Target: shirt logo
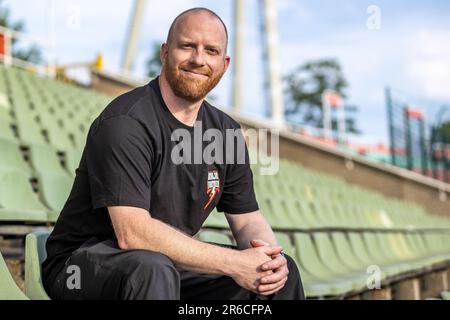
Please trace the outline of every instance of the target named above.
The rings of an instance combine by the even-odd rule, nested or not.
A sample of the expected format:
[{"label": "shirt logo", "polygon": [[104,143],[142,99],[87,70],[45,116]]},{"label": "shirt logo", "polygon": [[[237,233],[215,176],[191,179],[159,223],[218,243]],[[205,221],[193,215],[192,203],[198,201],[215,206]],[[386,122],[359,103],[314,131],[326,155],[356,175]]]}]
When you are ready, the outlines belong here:
[{"label": "shirt logo", "polygon": [[208,207],[215,197],[220,191],[220,182],[219,175],[217,170],[211,170],[213,171],[208,171],[207,190],[208,200],[204,207],[205,210]]}]

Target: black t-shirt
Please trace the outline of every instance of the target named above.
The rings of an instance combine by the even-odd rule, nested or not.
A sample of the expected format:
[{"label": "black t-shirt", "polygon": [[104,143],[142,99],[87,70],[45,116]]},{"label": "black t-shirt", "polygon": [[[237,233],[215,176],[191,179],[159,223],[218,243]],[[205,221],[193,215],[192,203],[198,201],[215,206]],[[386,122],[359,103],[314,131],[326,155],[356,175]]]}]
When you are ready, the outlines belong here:
[{"label": "black t-shirt", "polygon": [[[190,235],[196,234],[213,208],[232,214],[246,213],[258,210],[253,187],[253,178],[249,163],[248,153],[244,143],[243,154],[245,162],[236,162],[240,153],[235,146],[232,150],[227,148],[233,139],[237,147],[242,136],[239,124],[221,111],[204,101],[200,108],[195,127],[187,126],[174,117],[163,101],[157,78],[148,84],[121,95],[111,102],[93,123],[90,129],[71,193],[46,244],[47,258],[43,264],[43,275],[46,283],[51,284],[71,253],[94,236],[99,240],[116,239],[106,206],[132,206],[148,210],[152,216]],[[199,157],[214,138],[207,139],[205,134],[210,128],[222,134],[223,161],[211,161]],[[182,150],[180,142],[192,141],[190,151]],[[238,136],[227,135],[227,131],[238,129]],[[179,154],[185,160],[180,162],[180,157],[172,157]],[[217,150],[205,154],[216,155]],[[198,142],[199,133],[201,143],[196,145],[194,141]]]}]

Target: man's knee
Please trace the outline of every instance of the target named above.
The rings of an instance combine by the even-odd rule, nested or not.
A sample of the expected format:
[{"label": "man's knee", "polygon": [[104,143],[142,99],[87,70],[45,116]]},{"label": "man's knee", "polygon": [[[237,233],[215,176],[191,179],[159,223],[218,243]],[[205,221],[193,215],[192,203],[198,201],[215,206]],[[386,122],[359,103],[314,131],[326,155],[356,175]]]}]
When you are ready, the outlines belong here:
[{"label": "man's knee", "polygon": [[152,251],[144,250],[133,250],[126,253],[127,257],[124,262],[127,269],[133,273],[138,273],[142,277],[146,275],[150,275],[154,273],[161,274],[170,274],[177,278],[179,278],[178,272],[173,263],[168,257],[160,253]]},{"label": "man's knee", "polygon": [[142,250],[135,250],[129,252],[125,263],[128,263],[126,275],[127,289],[124,293],[125,295],[132,294],[133,298],[137,298],[133,295],[138,295],[142,299],[178,299],[180,294],[180,276],[172,261],[166,256],[157,252]]}]

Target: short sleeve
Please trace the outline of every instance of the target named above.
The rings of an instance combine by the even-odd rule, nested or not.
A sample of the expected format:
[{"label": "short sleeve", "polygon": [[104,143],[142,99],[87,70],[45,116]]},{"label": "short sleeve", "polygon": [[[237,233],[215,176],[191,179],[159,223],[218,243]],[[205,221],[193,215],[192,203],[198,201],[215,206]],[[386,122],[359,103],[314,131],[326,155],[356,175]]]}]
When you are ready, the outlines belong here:
[{"label": "short sleeve", "polygon": [[90,131],[87,141],[86,150],[86,159],[92,203],[94,209],[110,206],[132,206],[150,210],[151,192],[151,165],[152,153],[150,140],[143,126],[137,121],[127,116],[122,115],[106,119],[94,124]]},{"label": "short sleeve", "polygon": [[235,156],[232,164],[227,164],[226,167],[222,193],[216,209],[220,212],[225,212],[231,214],[237,214],[253,212],[259,209],[256,199],[253,184],[253,176],[250,165],[249,155],[245,142],[239,127],[239,132],[237,140],[242,139],[242,150],[238,150],[240,144],[235,139]]}]

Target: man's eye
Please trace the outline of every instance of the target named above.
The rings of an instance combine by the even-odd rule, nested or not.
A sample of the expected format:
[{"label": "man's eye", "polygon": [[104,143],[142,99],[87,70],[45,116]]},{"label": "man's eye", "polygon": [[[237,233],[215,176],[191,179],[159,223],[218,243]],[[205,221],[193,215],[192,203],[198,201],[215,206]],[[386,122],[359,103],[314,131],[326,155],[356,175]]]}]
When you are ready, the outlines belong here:
[{"label": "man's eye", "polygon": [[208,52],[212,54],[218,54],[218,50],[214,49],[208,49]]}]

